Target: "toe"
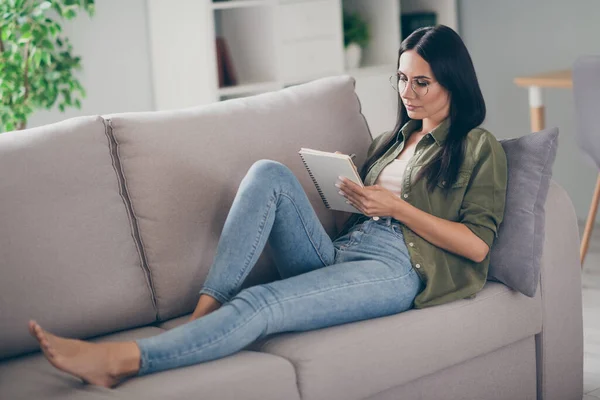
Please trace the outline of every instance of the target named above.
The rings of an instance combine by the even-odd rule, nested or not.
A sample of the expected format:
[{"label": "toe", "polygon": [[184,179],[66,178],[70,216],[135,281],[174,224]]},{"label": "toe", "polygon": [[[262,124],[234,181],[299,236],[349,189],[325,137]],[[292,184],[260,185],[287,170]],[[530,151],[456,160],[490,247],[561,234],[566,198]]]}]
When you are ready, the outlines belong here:
[{"label": "toe", "polygon": [[53,358],[56,356],[56,352],[54,348],[52,347],[47,339],[43,338],[40,341],[40,347],[43,353],[49,358]]},{"label": "toe", "polygon": [[42,336],[38,328],[34,325],[33,324],[30,330],[31,335],[41,344],[41,340],[43,339],[43,334]]},{"label": "toe", "polygon": [[39,325],[36,321],[32,320],[29,323],[29,328],[30,332],[32,335],[36,335],[39,327]]},{"label": "toe", "polygon": [[38,335],[43,336],[45,332],[41,327],[40,325],[36,323],[35,326],[35,330]]},{"label": "toe", "polygon": [[42,340],[43,336],[43,332],[39,325],[35,324],[34,327],[34,332],[38,340]]},{"label": "toe", "polygon": [[38,326],[36,330],[37,337],[40,342],[45,344],[45,347],[50,347],[50,342],[48,336],[47,336],[45,331]]}]

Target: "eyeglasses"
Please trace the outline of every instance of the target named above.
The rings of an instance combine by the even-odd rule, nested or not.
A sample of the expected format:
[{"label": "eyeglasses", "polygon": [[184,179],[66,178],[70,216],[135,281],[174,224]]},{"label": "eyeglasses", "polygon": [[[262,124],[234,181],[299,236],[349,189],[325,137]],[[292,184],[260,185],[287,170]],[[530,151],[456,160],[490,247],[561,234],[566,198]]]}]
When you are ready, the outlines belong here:
[{"label": "eyeglasses", "polygon": [[[422,97],[428,93],[430,82],[420,79],[416,79],[411,81],[411,87],[413,91],[417,96]],[[403,92],[405,89],[408,82],[407,78],[403,76],[401,77],[397,74],[393,74],[389,79],[392,88],[398,92]]]}]

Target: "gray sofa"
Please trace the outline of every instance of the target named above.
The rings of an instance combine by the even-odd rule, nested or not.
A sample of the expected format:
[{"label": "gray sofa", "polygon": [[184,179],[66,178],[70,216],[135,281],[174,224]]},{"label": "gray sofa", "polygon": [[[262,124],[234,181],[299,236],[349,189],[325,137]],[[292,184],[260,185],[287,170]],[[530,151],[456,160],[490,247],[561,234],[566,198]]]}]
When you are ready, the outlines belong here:
[{"label": "gray sofa", "polygon": [[[133,379],[112,390],[86,385],[52,368],[41,356],[26,329],[30,317],[57,334],[100,341],[127,340],[159,334],[183,322],[197,302],[198,292],[211,264],[222,225],[241,179],[254,160],[267,158],[285,163],[298,175],[327,231],[335,234],[333,213],[325,209],[297,153],[301,146],[357,154],[356,163],[363,163],[371,138],[350,77],[334,77],[258,96],[177,111],[123,114],[77,118],[46,126],[0,135],[0,322],[0,399],[242,399],[271,400],[514,399],[582,399],[582,313],[578,251],[579,237],[573,205],[564,190],[552,181],[546,205],[546,234],[540,285],[534,299],[525,296],[499,283],[489,282],[476,298],[377,319],[308,332],[275,335],[225,359]],[[244,286],[278,279],[267,248]]]}]

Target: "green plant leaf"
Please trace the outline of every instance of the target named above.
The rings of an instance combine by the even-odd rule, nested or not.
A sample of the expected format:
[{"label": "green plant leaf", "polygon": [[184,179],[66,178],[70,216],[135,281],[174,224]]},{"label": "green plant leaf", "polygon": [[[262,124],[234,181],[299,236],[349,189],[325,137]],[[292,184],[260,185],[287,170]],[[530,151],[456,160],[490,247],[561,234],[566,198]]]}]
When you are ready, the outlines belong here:
[{"label": "green plant leaf", "polygon": [[10,36],[12,33],[12,31],[6,26],[7,27],[2,27],[1,38],[2,41],[4,42],[8,41]]},{"label": "green plant leaf", "polygon": [[39,51],[37,51],[33,54],[32,58],[33,66],[36,70],[40,68],[41,60],[42,62],[43,53]]},{"label": "green plant leaf", "polygon": [[[4,132],[22,127],[33,112],[38,109],[58,107],[61,112],[70,107],[81,108],[81,97],[85,97],[85,91],[76,77],[76,71],[81,69],[81,58],[73,52],[73,48],[67,37],[61,37],[63,19],[73,19],[81,10],[93,16],[95,4],[93,0],[0,0],[0,37],[5,49],[0,55],[0,132]],[[25,77],[25,65],[27,65],[27,77]]]},{"label": "green plant leaf", "polygon": [[370,37],[368,25],[365,19],[357,12],[351,13],[344,11],[343,16],[344,44],[346,46],[353,42],[358,44],[362,47],[367,46]]},{"label": "green plant leaf", "polygon": [[31,32],[31,27],[32,29],[31,23],[25,22],[27,23],[23,23],[20,28],[20,31],[22,35]]}]

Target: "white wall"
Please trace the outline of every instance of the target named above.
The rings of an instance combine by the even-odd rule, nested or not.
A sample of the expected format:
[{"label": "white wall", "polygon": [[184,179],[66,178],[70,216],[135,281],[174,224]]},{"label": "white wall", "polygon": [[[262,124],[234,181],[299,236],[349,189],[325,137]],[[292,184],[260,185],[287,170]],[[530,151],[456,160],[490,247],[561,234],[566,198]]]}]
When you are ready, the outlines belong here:
[{"label": "white wall", "polygon": [[64,113],[60,113],[57,108],[50,111],[43,110],[36,113],[29,119],[28,128],[54,122],[75,116],[113,113],[131,111],[148,111],[154,109],[151,79],[151,70],[147,26],[146,0],[101,0],[96,2],[96,14],[91,18],[83,12],[74,20],[65,23],[64,32],[71,39],[74,53],[81,56],[83,68],[79,75],[80,81],[87,92],[87,96],[82,102],[82,110],[69,109]]},{"label": "white wall", "polygon": [[[504,138],[520,136],[530,131],[527,89],[513,85],[513,77],[554,70],[570,69],[577,56],[584,54],[600,54],[600,1],[596,0],[459,0],[459,17],[461,34],[472,56],[488,109],[486,127],[498,137]],[[573,201],[578,217],[582,220],[586,218],[597,175],[596,169],[584,162],[575,143],[575,121],[572,91],[563,89],[545,89],[546,127],[558,126],[560,131],[558,153],[554,168],[554,179],[567,190]]]}]

